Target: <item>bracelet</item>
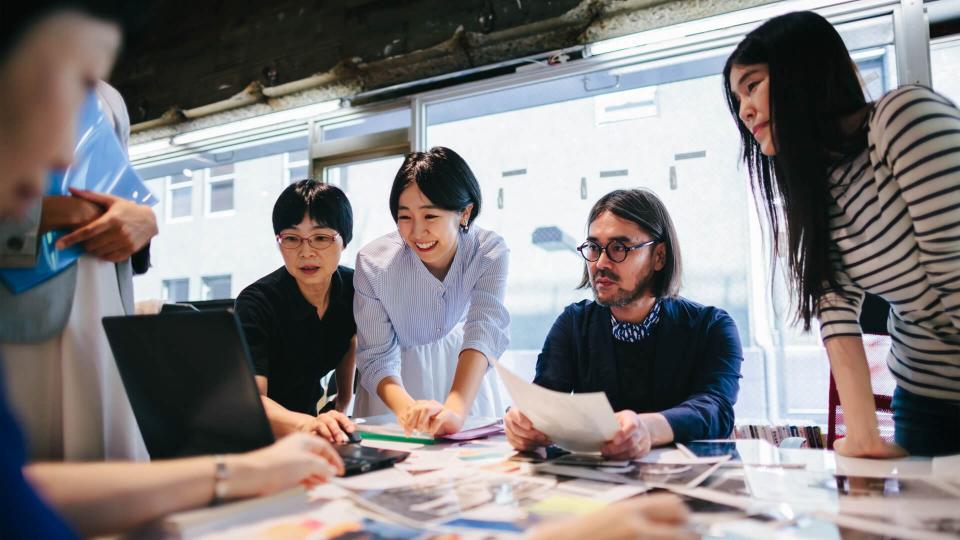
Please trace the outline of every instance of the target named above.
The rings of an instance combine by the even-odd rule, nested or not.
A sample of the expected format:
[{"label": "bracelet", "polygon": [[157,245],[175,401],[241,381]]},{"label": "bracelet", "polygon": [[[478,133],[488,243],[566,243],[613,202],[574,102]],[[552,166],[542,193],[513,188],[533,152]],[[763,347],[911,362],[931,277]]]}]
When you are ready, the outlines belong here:
[{"label": "bracelet", "polygon": [[214,491],[213,504],[215,505],[225,501],[228,497],[228,482],[230,474],[226,462],[226,456],[221,454],[213,456],[215,465],[214,482]]}]

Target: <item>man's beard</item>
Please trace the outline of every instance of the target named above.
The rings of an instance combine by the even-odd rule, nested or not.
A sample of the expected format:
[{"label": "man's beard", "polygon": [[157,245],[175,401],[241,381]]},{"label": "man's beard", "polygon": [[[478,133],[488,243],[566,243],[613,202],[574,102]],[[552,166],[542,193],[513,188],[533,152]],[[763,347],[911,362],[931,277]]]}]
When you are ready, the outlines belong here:
[{"label": "man's beard", "polygon": [[652,284],[653,278],[653,274],[648,275],[639,281],[636,287],[628,291],[620,287],[610,300],[600,301],[596,288],[594,284],[594,280],[603,277],[611,280],[615,282],[619,282],[619,277],[611,271],[600,269],[591,278],[591,287],[593,291],[596,302],[602,306],[619,308],[624,307],[632,303],[646,294]]}]

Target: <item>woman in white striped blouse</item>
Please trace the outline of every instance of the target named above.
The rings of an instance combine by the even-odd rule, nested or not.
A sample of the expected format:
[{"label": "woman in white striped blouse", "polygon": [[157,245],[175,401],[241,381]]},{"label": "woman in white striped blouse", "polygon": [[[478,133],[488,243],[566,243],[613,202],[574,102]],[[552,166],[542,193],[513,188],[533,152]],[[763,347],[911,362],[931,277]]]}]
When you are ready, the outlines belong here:
[{"label": "woman in white striped blouse", "polygon": [[390,209],[399,229],[366,245],[358,254],[354,278],[358,347],[356,356],[361,386],[357,393],[354,416],[367,416],[393,412],[404,429],[440,434],[460,431],[468,415],[499,416],[505,410],[496,380],[489,367],[501,356],[509,343],[509,316],[503,304],[509,252],[501,236],[471,225],[482,207],[479,184],[465,161],[451,149],[437,147],[428,151],[409,154],[395,177],[390,196]]},{"label": "woman in white striped blouse", "polygon": [[[892,91],[873,104],[867,102],[853,61],[838,33],[824,18],[809,11],[776,17],[751,32],[730,56],[723,75],[728,103],[741,131],[744,160],[749,168],[757,196],[770,220],[776,253],[784,253],[806,330],[816,316],[843,406],[847,436],[834,445],[838,454],[869,457],[892,457],[903,454],[938,455],[960,452],[960,112],[953,103],[928,89],[912,85]],[[893,398],[896,445],[880,439],[858,315],[865,290],[886,299],[892,307],[887,325],[893,343],[887,362],[898,383]]]}]

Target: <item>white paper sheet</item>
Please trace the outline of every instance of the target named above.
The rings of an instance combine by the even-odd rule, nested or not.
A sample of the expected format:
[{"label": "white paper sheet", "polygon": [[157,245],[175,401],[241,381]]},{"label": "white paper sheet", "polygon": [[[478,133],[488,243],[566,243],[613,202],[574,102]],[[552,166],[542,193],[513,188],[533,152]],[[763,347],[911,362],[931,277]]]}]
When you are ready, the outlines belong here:
[{"label": "white paper sheet", "polygon": [[574,452],[598,452],[605,442],[613,438],[619,428],[614,412],[604,393],[570,394],[549,390],[523,380],[497,362],[496,368],[514,403],[533,424],[535,428],[547,435],[558,446]]}]

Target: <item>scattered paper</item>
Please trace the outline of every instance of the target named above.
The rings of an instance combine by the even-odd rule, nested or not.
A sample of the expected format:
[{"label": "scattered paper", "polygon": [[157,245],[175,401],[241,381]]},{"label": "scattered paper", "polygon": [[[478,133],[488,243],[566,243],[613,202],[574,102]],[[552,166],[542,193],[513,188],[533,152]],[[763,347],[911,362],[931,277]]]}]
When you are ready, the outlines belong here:
[{"label": "scattered paper", "polygon": [[414,476],[407,472],[396,467],[389,468],[345,478],[337,478],[331,479],[331,483],[346,489],[358,491],[367,490],[388,489],[410,485],[416,481]]},{"label": "scattered paper", "polygon": [[571,394],[549,390],[523,380],[501,364],[497,362],[496,369],[516,406],[529,418],[537,429],[545,434],[558,446],[574,452],[595,452],[600,450],[605,442],[613,438],[619,428],[614,412],[605,394],[601,392],[593,393]]},{"label": "scattered paper", "polygon": [[[692,456],[678,448],[660,448],[652,450],[649,454],[636,461],[644,463],[681,465],[712,464],[715,463],[725,462],[731,459],[731,455],[725,455],[701,457]],[[682,445],[677,444],[678,447]]]},{"label": "scattered paper", "polygon": [[490,505],[512,508],[539,497],[556,484],[554,479],[514,475],[505,475],[474,470],[455,474],[429,475],[418,477],[415,484],[403,487],[354,493],[352,497],[361,505],[399,522],[413,525],[436,524],[461,516],[467,511]]}]

